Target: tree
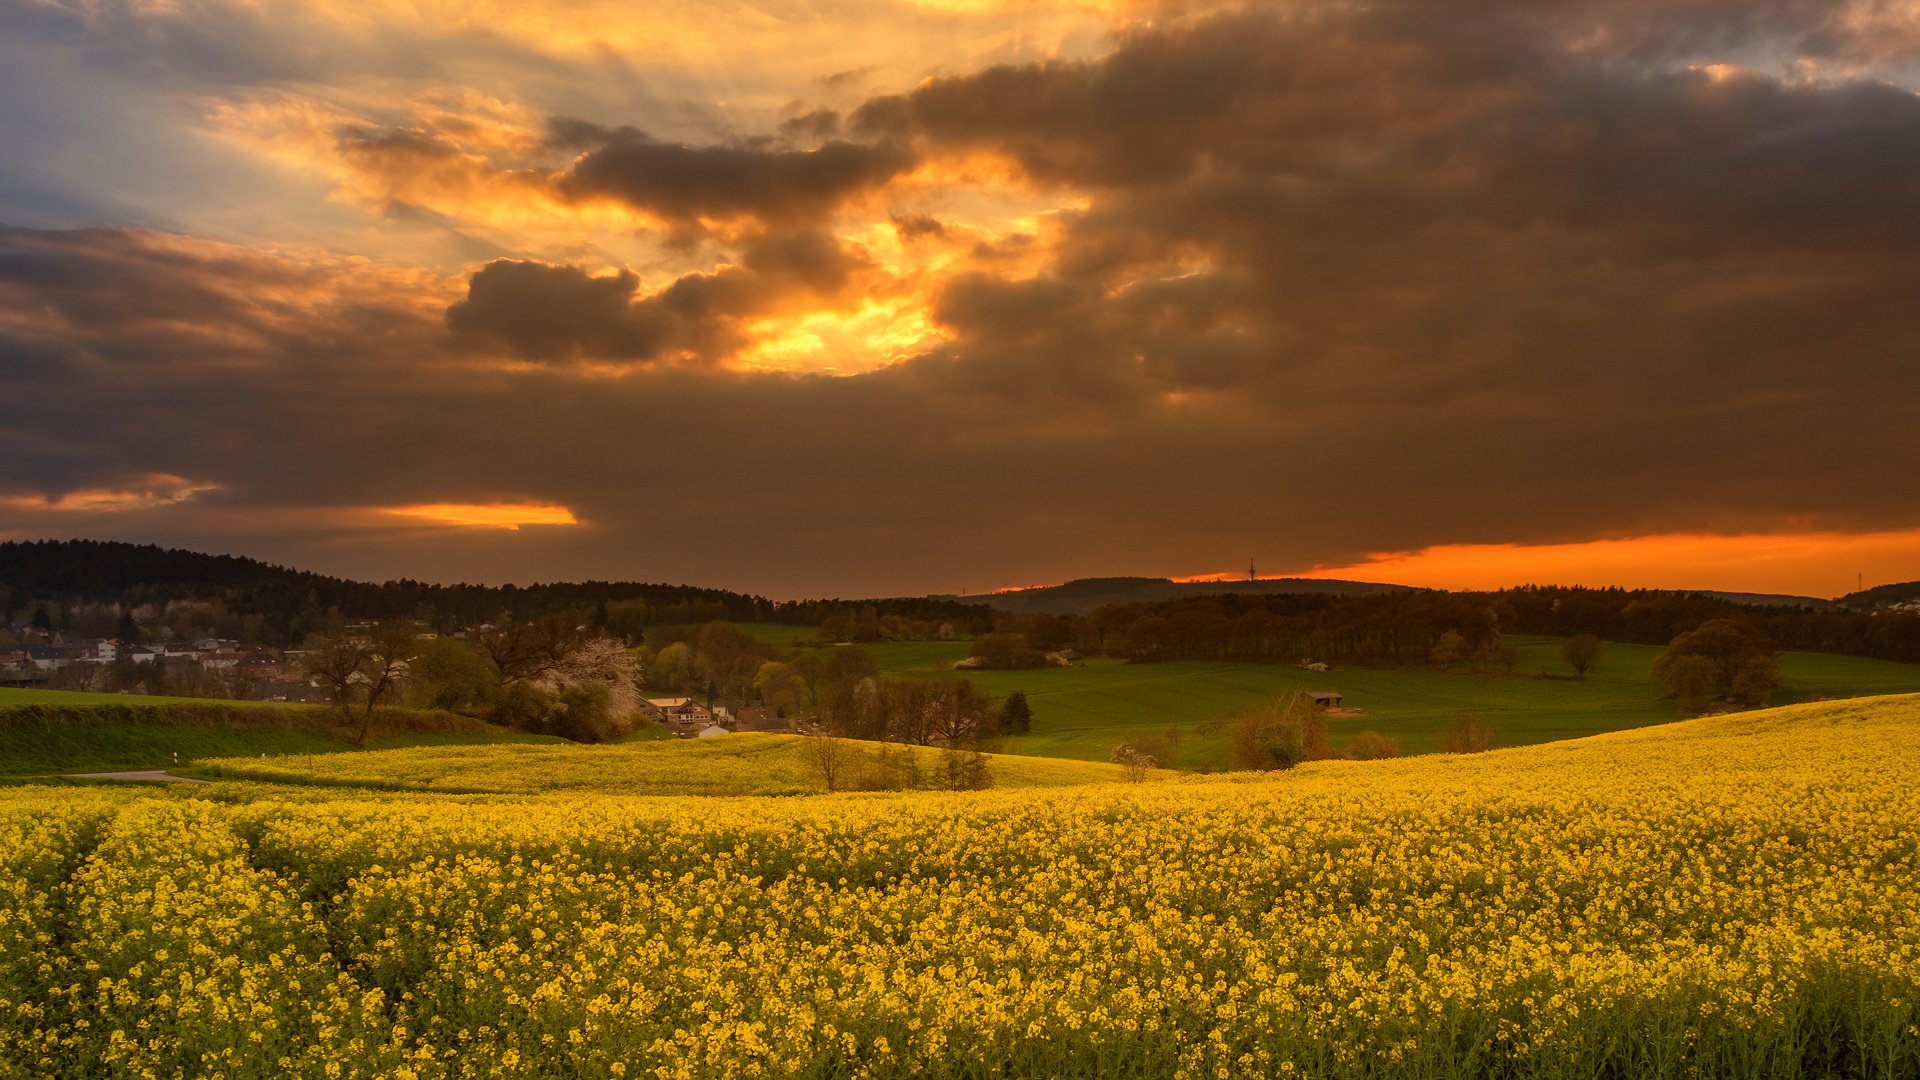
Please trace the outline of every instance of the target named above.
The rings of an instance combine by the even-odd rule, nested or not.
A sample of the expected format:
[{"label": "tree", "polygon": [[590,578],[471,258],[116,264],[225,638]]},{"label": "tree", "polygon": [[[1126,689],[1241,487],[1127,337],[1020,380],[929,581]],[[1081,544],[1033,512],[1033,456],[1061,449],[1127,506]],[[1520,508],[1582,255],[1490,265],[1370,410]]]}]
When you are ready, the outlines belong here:
[{"label": "tree", "polygon": [[308,679],[320,685],[334,705],[348,715],[369,651],[365,642],[348,636],[342,630],[328,634],[311,636],[306,640],[304,654],[299,665],[302,672]]},{"label": "tree", "polygon": [[1443,634],[1430,651],[1430,660],[1437,664],[1448,664],[1469,658],[1470,651],[1467,639],[1457,631],[1449,630]]},{"label": "tree", "polygon": [[363,656],[359,677],[364,684],[366,703],[355,744],[364,746],[375,707],[380,700],[397,689],[411,662],[417,655],[416,638],[412,624],[384,622],[375,627],[369,643],[361,647]]},{"label": "tree", "polygon": [[549,613],[536,620],[516,620],[503,616],[501,625],[478,635],[474,642],[499,674],[502,685],[537,679],[563,664],[570,653],[591,637],[568,612]]},{"label": "tree", "polygon": [[771,650],[737,627],[724,621],[714,621],[701,628],[695,640],[695,670],[704,675],[710,686],[710,699],[714,691],[724,692],[728,696],[743,693]]},{"label": "tree", "polygon": [[767,661],[760,666],[751,684],[762,702],[779,710],[782,715],[788,715],[790,710],[797,709],[807,698],[807,686],[799,671],[791,664],[778,661]]},{"label": "tree", "polygon": [[1128,780],[1132,782],[1139,782],[1145,779],[1147,772],[1159,766],[1159,761],[1150,754],[1129,743],[1122,743],[1115,748],[1109,760],[1123,766]]},{"label": "tree", "polygon": [[143,634],[131,611],[121,613],[115,639],[122,645],[130,646],[140,644],[143,639]]},{"label": "tree", "polygon": [[1015,690],[1004,701],[999,712],[999,730],[1007,734],[1025,734],[1031,731],[1032,712],[1023,691]]},{"label": "tree", "polygon": [[1278,701],[1242,710],[1229,725],[1229,754],[1235,765],[1241,769],[1264,770],[1289,769],[1303,761],[1328,757],[1326,726],[1319,710],[1306,694],[1295,694]]},{"label": "tree", "polygon": [[988,696],[975,688],[966,680],[931,682],[923,709],[923,741],[951,747],[981,747],[994,742],[998,735],[997,718]]},{"label": "tree", "polygon": [[955,791],[988,789],[992,784],[987,755],[971,745],[948,745],[941,750],[942,769],[939,778],[943,790]]},{"label": "tree", "polygon": [[1507,674],[1511,675],[1513,670],[1521,656],[1518,650],[1509,644],[1502,643],[1494,652],[1494,657],[1503,667]]},{"label": "tree", "polygon": [[1483,722],[1475,712],[1463,712],[1455,715],[1451,722],[1444,746],[1445,752],[1458,754],[1483,752],[1496,748],[1499,742],[1498,732],[1491,726]]},{"label": "tree", "polygon": [[660,649],[655,656],[647,674],[648,684],[657,690],[672,694],[679,694],[687,686],[692,675],[692,649],[684,642],[676,642]]},{"label": "tree", "polygon": [[569,651],[563,661],[536,679],[520,684],[539,688],[554,705],[547,725],[554,734],[581,742],[604,742],[633,729],[633,716],[641,703],[636,681],[639,661],[625,648],[624,640],[603,635],[580,643]]},{"label": "tree", "polygon": [[450,638],[439,638],[420,642],[417,656],[409,666],[409,699],[418,706],[477,715],[483,712],[498,699],[500,690],[498,677],[483,658],[461,640]]},{"label": "tree", "polygon": [[1712,701],[1725,700],[1752,707],[1765,706],[1778,679],[1777,649],[1765,635],[1745,624],[1731,619],[1715,619],[1673,638],[1666,650],[1653,662],[1652,674],[1690,712],[1704,711]]},{"label": "tree", "polygon": [[1578,677],[1583,680],[1588,670],[1600,667],[1603,661],[1603,645],[1595,635],[1583,633],[1570,638],[1560,646],[1560,655],[1564,662],[1575,671]]},{"label": "tree", "polygon": [[844,788],[853,752],[843,739],[823,728],[819,733],[806,737],[806,761],[827,792],[831,793]]}]

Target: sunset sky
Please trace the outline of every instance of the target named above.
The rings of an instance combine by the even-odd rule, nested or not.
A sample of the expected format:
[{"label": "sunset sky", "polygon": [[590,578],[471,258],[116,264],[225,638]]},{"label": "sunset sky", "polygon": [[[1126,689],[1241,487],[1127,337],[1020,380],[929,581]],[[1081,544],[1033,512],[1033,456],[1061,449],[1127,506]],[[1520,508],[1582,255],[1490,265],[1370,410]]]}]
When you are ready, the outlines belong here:
[{"label": "sunset sky", "polygon": [[924,594],[1113,574],[1316,574],[1465,589],[1533,582],[1837,594],[1920,575],[1920,7],[1909,0],[1424,0],[1416,3],[1132,4],[470,0],[0,0],[0,538],[93,537],[238,553],[351,577],[500,582],[590,578],[682,582],[788,597]]}]

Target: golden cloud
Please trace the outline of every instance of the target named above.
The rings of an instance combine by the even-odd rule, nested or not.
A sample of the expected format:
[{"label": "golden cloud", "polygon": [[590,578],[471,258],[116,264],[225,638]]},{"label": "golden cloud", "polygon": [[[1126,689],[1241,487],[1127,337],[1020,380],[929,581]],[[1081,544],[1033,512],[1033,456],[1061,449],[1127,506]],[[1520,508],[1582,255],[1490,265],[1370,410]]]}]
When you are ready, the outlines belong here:
[{"label": "golden cloud", "polygon": [[220,484],[198,483],[171,474],[153,473],[119,486],[78,489],[62,492],[0,495],[0,508],[31,514],[100,514],[147,510],[186,502],[202,492],[220,489]]},{"label": "golden cloud", "polygon": [[454,527],[516,530],[525,525],[576,525],[581,523],[568,508],[554,504],[540,503],[459,504],[452,502],[376,509],[375,513],[389,515],[415,522]]}]

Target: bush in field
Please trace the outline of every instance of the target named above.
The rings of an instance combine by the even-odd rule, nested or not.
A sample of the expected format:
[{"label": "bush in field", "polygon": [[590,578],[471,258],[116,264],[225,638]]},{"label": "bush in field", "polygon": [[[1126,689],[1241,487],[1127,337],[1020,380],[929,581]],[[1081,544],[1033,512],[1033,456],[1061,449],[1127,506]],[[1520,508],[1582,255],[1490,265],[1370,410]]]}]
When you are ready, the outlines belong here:
[{"label": "bush in field", "polygon": [[1351,738],[1346,748],[1347,754],[1357,760],[1380,760],[1400,757],[1398,740],[1370,731],[1364,731]]},{"label": "bush in field", "polygon": [[1499,737],[1496,729],[1481,720],[1476,712],[1463,712],[1455,715],[1450,723],[1444,744],[1444,752],[1455,754],[1483,753],[1499,746]]},{"label": "bush in field", "polygon": [[1302,693],[1241,711],[1229,724],[1229,755],[1236,768],[1262,771],[1292,768],[1303,761],[1324,759],[1330,756],[1325,719],[1311,698]]}]

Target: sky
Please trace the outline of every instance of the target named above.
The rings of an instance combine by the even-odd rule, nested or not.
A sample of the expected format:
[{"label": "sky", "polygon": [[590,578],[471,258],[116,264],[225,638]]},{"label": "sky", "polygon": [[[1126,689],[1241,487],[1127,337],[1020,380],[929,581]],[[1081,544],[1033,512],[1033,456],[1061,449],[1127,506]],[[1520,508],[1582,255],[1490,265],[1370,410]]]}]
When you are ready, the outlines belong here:
[{"label": "sky", "polygon": [[1561,583],[1834,595],[1920,575],[1920,4],[1909,0],[1496,0],[1240,4],[952,0],[557,0],[0,0],[0,538],[114,538],[244,555],[350,577],[521,583],[589,578],[681,582],[787,597],[943,594],[1102,575],[1311,574],[1454,588]]}]

